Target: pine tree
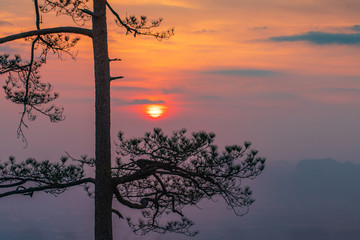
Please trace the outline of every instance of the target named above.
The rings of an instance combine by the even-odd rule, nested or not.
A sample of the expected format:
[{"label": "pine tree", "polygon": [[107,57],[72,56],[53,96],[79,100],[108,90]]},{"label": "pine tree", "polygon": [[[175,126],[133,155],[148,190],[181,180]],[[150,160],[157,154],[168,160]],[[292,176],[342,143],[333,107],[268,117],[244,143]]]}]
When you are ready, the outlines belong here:
[{"label": "pine tree", "polygon": [[[158,39],[168,38],[174,34],[173,29],[155,33],[152,29],[161,25],[162,19],[150,21],[144,16],[139,17],[131,16],[122,19],[106,0],[93,0],[92,10],[88,6],[88,0],[34,0],[35,28],[37,29],[0,38],[0,44],[20,39],[26,39],[30,46],[30,60],[26,63],[18,54],[12,58],[6,54],[0,55],[0,74],[9,74],[4,86],[6,98],[24,107],[17,132],[19,137],[27,142],[22,129],[27,126],[26,119],[35,120],[37,112],[46,116],[52,121],[57,122],[63,120],[63,108],[50,103],[59,97],[57,93],[52,92],[52,84],[40,81],[39,70],[46,61],[49,53],[71,55],[71,50],[80,40],[79,35],[92,38],[95,84],[95,158],[71,159],[73,163],[68,163],[69,156],[62,157],[58,164],[47,161],[41,162],[31,158],[18,164],[12,156],[7,162],[0,162],[0,198],[16,194],[31,195],[41,190],[53,194],[59,194],[73,186],[82,185],[95,199],[95,240],[112,240],[112,214],[125,218],[134,232],[176,232],[191,235],[197,234],[189,228],[194,224],[182,212],[182,208],[187,205],[195,205],[204,198],[212,199],[219,194],[237,214],[241,214],[241,209],[252,204],[250,188],[241,186],[241,178],[253,178],[259,175],[264,168],[265,158],[257,157],[257,151],[249,149],[251,143],[245,142],[243,147],[237,145],[226,147],[223,152],[219,152],[213,143],[215,135],[211,133],[197,132],[188,137],[185,130],[176,131],[170,136],[165,135],[161,129],[156,129],[151,133],[146,133],[144,137],[126,140],[120,132],[116,146],[118,156],[115,164],[111,164],[110,123],[110,81],[123,77],[110,77],[110,62],[120,60],[108,58],[107,20],[106,16],[107,10],[115,19],[119,27],[125,28],[127,34],[152,36]],[[41,14],[53,12],[71,17],[78,26],[47,28],[41,28]],[[113,198],[123,205],[141,211],[142,218],[138,221],[125,217],[113,207]],[[95,177],[86,177],[83,170],[87,166],[95,168]],[[174,213],[174,219],[163,223],[159,217],[165,213]],[[82,27],[87,20],[92,22],[91,29]],[[95,185],[95,191],[91,192],[91,185]],[[67,34],[76,34],[75,38]]]}]

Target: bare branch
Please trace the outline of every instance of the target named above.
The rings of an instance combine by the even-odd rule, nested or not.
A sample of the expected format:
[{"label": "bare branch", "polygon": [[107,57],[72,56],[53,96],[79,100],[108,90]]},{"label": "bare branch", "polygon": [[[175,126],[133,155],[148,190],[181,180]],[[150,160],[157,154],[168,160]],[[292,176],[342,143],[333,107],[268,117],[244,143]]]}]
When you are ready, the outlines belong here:
[{"label": "bare branch", "polygon": [[116,77],[111,77],[110,80],[111,81],[124,78],[124,76],[120,76]]},{"label": "bare branch", "polygon": [[58,27],[54,28],[49,28],[37,30],[34,30],[17,34],[11,35],[6,37],[0,38],[0,44],[16,40],[34,36],[50,34],[61,33],[72,33],[84,35],[89,37],[92,38],[92,30],[84,28],[76,27]]},{"label": "bare branch", "polygon": [[79,9],[80,11],[85,13],[93,17],[98,15],[95,14],[95,13],[87,9]]},{"label": "bare branch", "polygon": [[122,61],[122,59],[116,58],[112,59],[109,59],[110,63],[112,61]]},{"label": "bare branch", "polygon": [[118,216],[119,218],[124,219],[123,215],[117,210],[116,209],[112,209],[112,212]]}]

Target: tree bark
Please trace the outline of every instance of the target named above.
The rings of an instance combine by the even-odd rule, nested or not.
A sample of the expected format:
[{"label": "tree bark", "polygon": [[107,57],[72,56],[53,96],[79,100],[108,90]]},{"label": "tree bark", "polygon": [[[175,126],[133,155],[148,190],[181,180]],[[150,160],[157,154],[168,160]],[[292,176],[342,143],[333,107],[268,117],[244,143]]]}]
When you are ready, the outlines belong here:
[{"label": "tree bark", "polygon": [[112,195],[111,172],[111,157],[110,134],[110,77],[109,62],[107,40],[106,5],[106,0],[93,0],[94,8],[93,9],[94,13],[92,22],[93,24],[93,46],[94,58],[95,80],[95,129],[96,133],[95,154],[96,160],[95,201],[95,240],[112,240]]}]

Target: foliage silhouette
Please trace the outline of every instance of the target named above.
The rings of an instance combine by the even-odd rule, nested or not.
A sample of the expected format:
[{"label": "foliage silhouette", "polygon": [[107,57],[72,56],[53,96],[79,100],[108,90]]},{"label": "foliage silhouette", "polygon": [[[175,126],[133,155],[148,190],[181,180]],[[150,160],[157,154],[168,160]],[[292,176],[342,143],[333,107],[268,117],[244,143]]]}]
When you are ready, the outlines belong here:
[{"label": "foliage silhouette", "polygon": [[[221,196],[229,207],[238,215],[246,213],[248,208],[254,201],[251,196],[251,191],[248,186],[241,187],[241,179],[248,178],[254,178],[260,174],[264,168],[265,159],[257,156],[257,151],[249,149],[251,143],[245,142],[243,147],[238,145],[228,146],[221,152],[217,151],[217,146],[213,144],[216,134],[203,132],[193,133],[190,137],[186,136],[186,130],[175,131],[171,136],[165,135],[161,129],[155,128],[152,133],[148,132],[141,138],[124,139],[122,131],[118,135],[116,145],[117,159],[111,170],[111,179],[112,193],[118,202],[130,208],[140,210],[143,217],[135,224],[130,217],[126,217],[130,227],[136,232],[147,233],[151,231],[163,233],[168,232],[174,232],[186,234],[191,236],[197,234],[189,228],[194,224],[182,212],[183,207],[189,205],[195,205],[203,199],[212,199],[216,196]],[[94,195],[89,185],[95,183],[95,179],[90,177],[84,178],[84,166],[94,167],[95,160],[84,156],[79,160],[73,159],[78,165],[67,164],[69,156],[61,158],[61,163],[39,162],[33,159],[29,159],[21,163],[16,163],[14,157],[10,157],[8,162],[0,163],[0,188],[7,188],[6,192],[0,194],[0,198],[11,195],[20,194],[32,196],[35,192],[44,191],[56,195],[61,193],[70,187],[82,184],[90,196]],[[179,218],[175,220],[163,223],[160,217],[164,214],[172,213]],[[121,218],[125,218],[117,209],[111,210]]]},{"label": "foliage silhouette", "polygon": [[[9,74],[4,86],[6,98],[15,103],[23,105],[23,110],[17,132],[19,137],[26,142],[23,130],[27,126],[26,119],[35,120],[37,112],[47,116],[50,120],[55,122],[63,120],[63,108],[49,104],[60,95],[54,92],[51,84],[40,82],[39,69],[46,61],[49,53],[56,54],[60,59],[64,53],[74,58],[75,54],[71,51],[81,38],[65,35],[70,33],[90,37],[93,43],[95,82],[95,159],[84,156],[80,159],[75,159],[68,156],[62,157],[60,163],[53,163],[49,161],[40,162],[34,159],[29,159],[18,164],[12,156],[5,162],[0,162],[0,198],[20,194],[32,196],[36,192],[42,191],[56,195],[73,186],[82,185],[91,197],[95,197],[95,240],[112,240],[112,214],[125,218],[119,211],[113,208],[113,199],[130,208],[141,210],[142,217],[136,222],[126,216],[130,227],[136,232],[146,233],[152,231],[164,233],[174,232],[192,235],[197,234],[189,228],[194,224],[181,213],[185,205],[195,205],[203,198],[212,199],[219,194],[236,214],[243,214],[242,209],[252,205],[251,192],[248,187],[241,187],[241,179],[257,177],[264,168],[265,158],[256,157],[257,151],[249,149],[250,143],[244,142],[244,148],[236,145],[227,147],[221,153],[213,143],[215,135],[211,133],[198,132],[187,138],[185,130],[176,131],[170,136],[166,136],[159,128],[150,133],[146,133],[143,138],[123,139],[123,133],[119,133],[116,147],[118,156],[115,165],[111,165],[110,123],[110,82],[123,76],[110,77],[110,63],[119,59],[110,59],[108,55],[106,11],[108,9],[115,19],[117,25],[125,29],[126,34],[152,36],[158,39],[168,38],[174,34],[173,29],[157,32],[151,30],[161,24],[162,19],[150,21],[144,15],[139,18],[133,16],[122,18],[111,6],[108,0],[93,0],[92,10],[88,6],[88,0],[33,0],[34,5],[36,29],[0,38],[0,44],[20,39],[24,39],[30,43],[30,61],[23,61],[19,54],[11,58],[6,54],[0,55],[0,74]],[[50,12],[71,17],[78,26],[71,26],[41,29],[42,19],[41,15]],[[95,177],[86,177],[84,167],[95,168]],[[161,216],[172,212],[177,218],[163,222]],[[91,29],[83,27],[86,21],[92,21]],[[74,162],[68,163],[69,158]]]}]

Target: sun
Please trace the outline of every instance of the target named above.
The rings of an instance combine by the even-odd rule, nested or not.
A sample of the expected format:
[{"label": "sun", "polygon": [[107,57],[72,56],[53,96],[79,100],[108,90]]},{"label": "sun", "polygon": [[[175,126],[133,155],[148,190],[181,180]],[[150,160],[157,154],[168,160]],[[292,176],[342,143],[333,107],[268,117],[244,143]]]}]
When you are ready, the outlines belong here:
[{"label": "sun", "polygon": [[161,117],[164,113],[164,111],[165,107],[160,105],[150,105],[146,107],[146,112],[150,117],[155,118]]}]

